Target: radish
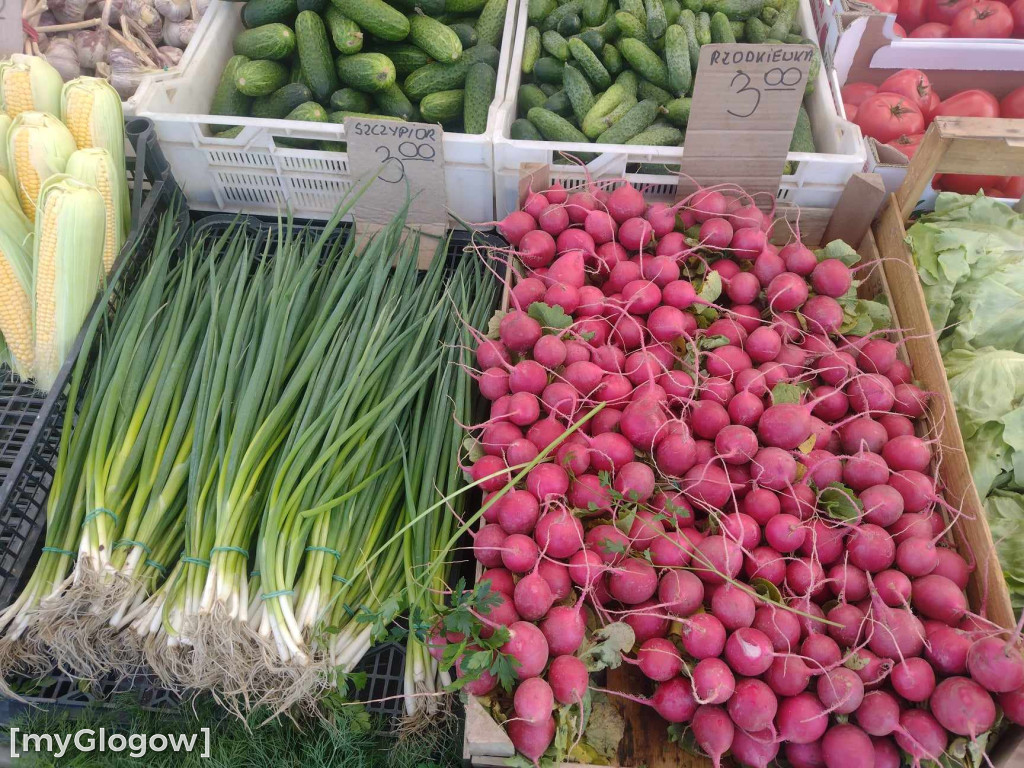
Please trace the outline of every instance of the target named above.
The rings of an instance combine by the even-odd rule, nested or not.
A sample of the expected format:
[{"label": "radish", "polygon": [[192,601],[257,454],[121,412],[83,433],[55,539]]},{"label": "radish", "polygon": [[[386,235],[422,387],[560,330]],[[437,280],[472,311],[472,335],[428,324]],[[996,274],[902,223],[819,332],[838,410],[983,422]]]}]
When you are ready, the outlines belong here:
[{"label": "radish", "polygon": [[952,627],[940,626],[934,629],[929,629],[927,633],[928,642],[925,648],[925,657],[928,661],[941,675],[964,675],[967,671],[967,657],[973,642],[968,634]]},{"label": "radish", "polygon": [[683,647],[689,655],[699,660],[707,659],[719,656],[724,649],[726,636],[725,627],[713,614],[701,613],[693,616],[683,625],[682,632]]},{"label": "radish", "polygon": [[550,719],[554,706],[554,696],[551,688],[545,680],[539,677],[534,677],[522,681],[516,689],[513,699],[513,707],[517,716],[529,724],[542,724]]},{"label": "radish", "polygon": [[828,727],[828,717],[822,704],[812,693],[802,693],[795,696],[783,699],[779,706],[776,722],[780,736],[783,740],[799,744],[804,744],[816,741],[822,737]]},{"label": "radish", "polygon": [[598,208],[598,204],[596,199],[593,194],[587,191],[577,191],[568,196],[566,204],[566,209],[569,215],[572,224],[582,224],[585,220],[588,213]]},{"label": "radish", "polygon": [[548,670],[547,678],[555,700],[564,705],[581,702],[589,685],[589,675],[583,662],[574,656],[568,655],[562,655],[553,659]]},{"label": "radish", "polygon": [[694,697],[690,681],[683,677],[675,677],[658,685],[651,699],[651,704],[660,716],[670,723],[686,723],[692,719],[698,707]]},{"label": "radish", "polygon": [[729,667],[721,659],[711,657],[703,659],[697,663],[692,672],[691,677],[695,699],[702,704],[723,704],[732,696],[735,688],[735,679]]},{"label": "radish", "polygon": [[923,702],[931,696],[936,686],[935,674],[930,664],[922,658],[908,658],[894,666],[890,674],[890,680],[895,691],[906,700],[912,702]]},{"label": "radish", "polygon": [[770,687],[760,680],[752,678],[741,678],[736,684],[734,693],[727,704],[728,713],[735,724],[741,729],[750,733],[770,728],[777,712],[778,700]]},{"label": "radish", "polygon": [[516,584],[513,596],[516,610],[523,619],[530,621],[535,621],[546,615],[555,600],[550,587],[543,577],[538,573],[534,572],[521,578]]},{"label": "radish", "polygon": [[663,609],[658,607],[656,602],[650,600],[633,607],[631,611],[625,616],[625,622],[633,629],[635,637],[637,643],[642,645],[646,640],[656,637],[666,637],[669,625],[669,621]]},{"label": "radish", "polygon": [[[804,639],[800,649],[801,655],[808,659],[813,674],[818,674],[831,670],[838,665],[842,657],[838,644],[826,634],[811,634]],[[824,699],[819,693],[819,698]]]},{"label": "radish", "polygon": [[549,717],[546,721],[538,724],[532,724],[520,719],[509,720],[506,725],[509,738],[517,750],[535,763],[540,759],[554,738],[556,726],[553,718]]},{"label": "radish", "polygon": [[811,283],[815,291],[819,294],[837,299],[847,293],[852,283],[852,278],[849,269],[839,259],[825,259],[815,265],[810,275]]},{"label": "radish", "polygon": [[712,594],[711,603],[712,616],[718,620],[724,628],[730,631],[743,627],[749,627],[753,623],[755,614],[755,605],[754,600],[749,593],[738,587],[726,583],[716,588]]},{"label": "radish", "polygon": [[869,737],[865,732],[853,725],[847,724],[842,724],[831,727],[823,736],[821,742],[823,758],[826,768],[875,768],[875,762],[874,747]]},{"label": "radish", "polygon": [[855,605],[840,603],[829,610],[825,617],[835,626],[828,626],[828,632],[831,637],[843,646],[856,646],[861,637],[865,616],[864,612]]},{"label": "radish", "polygon": [[618,563],[629,549],[630,543],[628,536],[612,525],[598,525],[587,532],[585,536],[585,545],[588,550],[596,552],[606,564]]},{"label": "radish", "polygon": [[628,605],[633,605],[644,602],[653,596],[658,589],[659,583],[657,574],[653,566],[646,560],[638,558],[628,558],[610,570],[608,585],[609,591],[614,598]]},{"label": "radish", "polygon": [[537,573],[547,582],[555,602],[562,601],[572,593],[572,582],[568,572],[568,567],[559,561],[551,560],[541,560],[537,567]]},{"label": "radish", "polygon": [[[554,463],[549,462],[536,465],[527,475],[526,482],[527,490],[541,501],[549,501],[559,498],[564,497],[569,487],[569,477],[564,468]],[[552,555],[558,557],[567,557],[571,552],[565,555]],[[550,525],[556,520],[552,520],[546,525]]]},{"label": "radish", "polygon": [[543,229],[538,229],[525,233],[518,245],[518,256],[529,269],[536,269],[549,266],[553,262],[556,251],[556,243],[551,234]]},{"label": "radish", "polygon": [[523,209],[522,211],[514,211],[504,218],[498,225],[499,233],[514,247],[518,246],[523,238],[528,232],[535,231],[537,227],[535,217]]},{"label": "radish", "polygon": [[580,648],[584,641],[586,630],[586,620],[578,606],[555,606],[549,610],[540,627],[547,641],[550,653],[557,656],[575,654]]},{"label": "radish", "polygon": [[755,677],[764,673],[771,665],[773,658],[773,652],[770,640],[764,633],[759,630],[751,628],[740,628],[733,632],[727,640],[724,652],[727,663],[738,674],[748,677]]},{"label": "radish", "polygon": [[478,584],[489,580],[492,592],[499,592],[503,593],[507,596],[511,596],[514,590],[514,578],[511,572],[503,568],[492,568],[483,572],[478,580]]},{"label": "radish", "polygon": [[859,676],[853,671],[844,667],[837,667],[821,675],[818,679],[816,685],[816,692],[820,701],[829,711],[844,715],[850,714],[858,710],[862,703],[865,696],[864,685]]},{"label": "radish", "polygon": [[642,217],[646,206],[643,195],[628,182],[616,188],[611,194],[607,203],[607,209],[616,222],[621,224],[631,218]]},{"label": "radish", "polygon": [[944,576],[952,581],[961,589],[966,589],[969,581],[971,570],[964,558],[951,549],[940,547],[935,550],[938,558],[936,567],[932,573]]},{"label": "radish", "polygon": [[782,491],[796,481],[797,470],[796,461],[787,451],[777,447],[767,447],[759,450],[752,460],[752,479],[760,485],[771,490]]},{"label": "radish", "polygon": [[518,621],[508,627],[509,637],[508,641],[502,645],[501,652],[515,659],[519,663],[515,670],[517,678],[521,680],[540,675],[548,661],[548,645],[543,633],[536,625],[525,621]]},{"label": "radish", "polygon": [[568,568],[570,577],[573,583],[586,589],[590,588],[603,576],[607,569],[605,562],[601,555],[591,549],[583,549],[570,556]]},{"label": "radish", "polygon": [[[967,613],[967,603],[966,598],[960,588],[950,580],[940,575],[927,575],[913,581],[912,601],[913,607],[924,617],[937,620],[947,624],[954,624]],[[1010,652],[1015,654],[1020,663],[1011,665],[1012,669],[1019,668],[1020,682],[1024,685],[1024,661],[1016,651],[1011,648]],[[1005,673],[1009,673],[1011,669],[1005,669],[998,675],[999,679],[1005,680]],[[901,546],[908,544],[915,540],[906,540]],[[1020,686],[1014,685],[1009,690]]]},{"label": "radish", "polygon": [[924,759],[939,761],[948,743],[947,733],[934,717],[926,711],[918,709],[904,710],[899,719],[900,728],[896,732],[895,738],[898,745],[917,761]]},{"label": "radish", "polygon": [[796,614],[772,605],[764,605],[756,609],[753,627],[763,632],[770,640],[774,649],[779,652],[788,652],[794,649],[799,642],[801,633],[800,624]]},{"label": "radish", "polygon": [[720,707],[704,705],[699,707],[694,714],[691,725],[696,743],[711,759],[715,768],[720,768],[722,756],[731,748],[736,728],[725,711]]},{"label": "radish", "polygon": [[1017,725],[1021,725],[1024,720],[1024,688],[1010,692],[999,694],[998,701],[1000,706],[1008,720]]},{"label": "radish", "polygon": [[744,569],[748,578],[762,578],[777,586],[781,586],[786,577],[786,564],[781,555],[769,547],[758,547],[750,553],[745,563]]},{"label": "radish", "polygon": [[787,270],[803,277],[810,275],[818,264],[815,253],[799,242],[793,242],[780,249],[779,256],[786,262]]},{"label": "radish", "polygon": [[546,209],[551,202],[544,194],[530,191],[523,204],[523,210],[531,215],[532,218],[536,219],[542,211]]},{"label": "radish", "polygon": [[[501,563],[510,571],[517,574],[523,574],[533,569],[539,557],[539,551],[536,543],[531,537],[521,534],[513,534],[506,537],[501,545]],[[493,566],[499,564],[481,561],[486,565]]]},{"label": "radish", "polygon": [[712,217],[724,215],[727,211],[728,203],[724,195],[714,190],[699,190],[684,202],[692,212],[697,223],[702,223]]},{"label": "radish", "polygon": [[865,488],[859,494],[859,498],[864,510],[864,521],[873,524],[887,528],[895,523],[903,513],[904,509],[903,497],[897,490],[889,485],[877,485]]},{"label": "radish", "polygon": [[809,294],[806,282],[798,275],[791,272],[783,272],[772,279],[765,290],[766,298],[773,312],[785,312],[792,311],[800,307],[807,299]]},{"label": "radish", "polygon": [[894,732],[899,728],[900,706],[895,697],[885,691],[872,691],[865,694],[862,702],[854,714],[857,723],[864,731],[873,736],[885,736]]},{"label": "radish", "polygon": [[762,287],[765,288],[778,276],[786,272],[786,266],[785,262],[781,257],[769,250],[766,245],[766,249],[761,252],[754,261],[752,272],[758,279]]},{"label": "radish", "polygon": [[799,656],[785,654],[776,657],[765,674],[764,678],[773,691],[780,696],[794,696],[805,690],[810,682],[811,672],[809,668]]},{"label": "radish", "polygon": [[668,570],[661,576],[657,588],[658,602],[664,606],[667,612],[681,618],[693,614],[700,606],[703,601],[704,593],[703,582],[692,573],[688,571]]},{"label": "radish", "polygon": [[1009,642],[999,637],[990,636],[977,640],[970,648],[967,658],[967,667],[971,677],[987,690],[997,693],[1006,693],[1024,686],[1024,659],[1013,641]]},{"label": "radish", "polygon": [[731,749],[731,755],[742,764],[751,768],[767,768],[772,765],[779,751],[780,744],[774,740],[767,741],[756,738],[741,730],[736,729],[734,733]]},{"label": "radish", "polygon": [[806,744],[799,744],[789,743],[785,744],[785,755],[788,761],[792,764],[793,768],[825,768],[824,759],[822,755],[820,741],[817,741]]},{"label": "radish", "polygon": [[508,536],[498,524],[489,524],[482,527],[476,534],[474,538],[473,549],[476,560],[486,567],[491,568],[502,566],[502,554],[504,545]]},{"label": "radish", "polygon": [[533,494],[526,490],[519,490],[513,489],[504,495],[497,503],[498,510],[497,514],[498,522],[506,533],[513,534],[526,534],[532,532],[540,514],[539,502]]},{"label": "radish", "polygon": [[683,668],[683,661],[673,643],[665,638],[655,637],[643,642],[637,654],[638,666],[645,676],[652,680],[660,682],[673,678],[680,674]]}]

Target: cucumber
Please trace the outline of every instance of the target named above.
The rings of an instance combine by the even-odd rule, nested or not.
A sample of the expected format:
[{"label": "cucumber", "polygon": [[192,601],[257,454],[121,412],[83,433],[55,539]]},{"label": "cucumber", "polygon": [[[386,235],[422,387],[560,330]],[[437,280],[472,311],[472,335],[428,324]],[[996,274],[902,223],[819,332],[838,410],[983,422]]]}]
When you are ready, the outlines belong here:
[{"label": "cucumber", "polygon": [[627,93],[635,97],[639,86],[639,78],[633,70],[626,69],[616,77],[615,84],[620,85],[624,88]]},{"label": "cucumber", "polygon": [[647,19],[646,28],[648,33],[651,37],[656,39],[662,37],[665,33],[668,25],[665,8],[662,0],[645,0],[645,8]]},{"label": "cucumber", "polygon": [[370,96],[366,94],[351,88],[347,87],[337,90],[332,94],[329,102],[331,110],[336,111],[345,111],[365,113],[369,111],[373,103]]},{"label": "cucumber", "polygon": [[578,16],[582,12],[583,0],[569,0],[556,8],[546,16],[541,24],[541,29],[545,31],[549,29],[557,29],[562,20],[567,17],[573,15]]},{"label": "cucumber", "polygon": [[544,138],[550,141],[575,142],[582,143],[589,142],[588,138],[568,121],[554,113],[542,108],[532,108],[528,114],[528,120],[541,134]]},{"label": "cucumber", "polygon": [[595,98],[586,77],[575,67],[571,65],[567,65],[564,70],[563,77],[563,89],[569,99],[577,124],[581,124],[594,104]]},{"label": "cucumber", "polygon": [[435,92],[424,97],[420,104],[420,111],[424,122],[449,123],[461,117],[463,113],[464,103],[464,91],[460,89]]},{"label": "cucumber", "polygon": [[718,12],[725,14],[731,20],[744,20],[760,15],[765,4],[763,0],[707,0],[704,5],[704,9],[711,14]]},{"label": "cucumber", "polygon": [[643,100],[634,105],[631,109],[609,128],[597,137],[596,144],[622,144],[640,133],[651,125],[656,119],[658,112],[658,104],[652,100]]},{"label": "cucumber", "polygon": [[624,64],[621,55],[616,47],[610,44],[605,44],[602,49],[601,54],[601,61],[607,71],[613,76],[618,75],[623,69]]},{"label": "cucumber", "polygon": [[309,10],[322,15],[326,10],[329,5],[328,0],[297,0],[296,7],[298,12]]},{"label": "cucumber", "polygon": [[812,153],[816,151],[808,112],[803,106],[800,106],[789,149],[790,152],[805,152]]},{"label": "cucumber", "polygon": [[665,89],[670,89],[670,85],[667,65],[654,51],[639,40],[631,38],[625,38],[619,41],[618,46],[623,57],[640,76]]},{"label": "cucumber", "polygon": [[628,145],[651,146],[677,146],[683,142],[683,132],[674,126],[664,123],[656,122],[624,143]]},{"label": "cucumber", "polygon": [[751,17],[746,20],[744,30],[744,34],[746,42],[754,44],[764,43],[768,36],[768,26],[758,17]]},{"label": "cucumber", "polygon": [[428,55],[417,47],[408,43],[403,42],[399,43],[376,43],[374,47],[375,52],[381,53],[388,57],[394,65],[396,70],[396,77],[404,78],[414,71],[427,65],[432,61]]},{"label": "cucumber", "polygon": [[592,50],[579,38],[574,38],[569,41],[568,46],[573,59],[578,63],[583,74],[600,90],[604,90],[611,86],[611,76]]},{"label": "cucumber", "polygon": [[414,120],[417,115],[417,109],[397,84],[393,84],[373,94],[373,101],[382,114],[401,118],[408,121]]},{"label": "cucumber", "polygon": [[539,83],[539,89],[543,92],[547,98],[562,89],[559,84],[549,83]]},{"label": "cucumber", "polygon": [[711,44],[710,15],[702,11],[696,14],[695,34],[699,45]]},{"label": "cucumber", "polygon": [[290,83],[283,86],[269,96],[254,101],[251,112],[253,117],[277,119],[283,118],[290,112],[299,105],[312,100],[312,91],[303,83]]},{"label": "cucumber", "polygon": [[683,8],[688,9],[696,15],[703,10],[703,0],[683,0]]},{"label": "cucumber", "polygon": [[638,89],[638,98],[641,100],[654,100],[659,106],[667,103],[673,99],[672,93],[655,85],[649,81],[641,79]]},{"label": "cucumber", "polygon": [[534,78],[540,82],[556,84],[561,84],[563,75],[564,64],[556,59],[549,57],[541,57],[536,63],[534,69]]},{"label": "cucumber", "polygon": [[601,122],[602,126],[601,133],[608,128],[612,126],[633,108],[638,102],[635,96],[630,95],[614,108]]},{"label": "cucumber", "polygon": [[[236,84],[237,68],[249,61],[248,57],[236,55],[230,58],[226,64],[215,92],[210,108],[210,113],[216,115],[245,116],[249,114],[252,100],[237,89]],[[227,126],[217,125],[210,127],[215,131],[228,129]]]},{"label": "cucumber", "polygon": [[[420,11],[429,16],[437,18],[445,13],[446,6],[444,0],[392,0],[392,4],[396,9],[408,14]],[[449,23],[447,20],[442,23]]]},{"label": "cucumber", "polygon": [[573,108],[568,96],[563,89],[548,97],[543,106],[543,109],[553,112],[562,117],[570,120],[574,118]]},{"label": "cucumber", "polygon": [[356,22],[361,29],[381,39],[391,41],[400,41],[405,39],[410,33],[409,21],[404,14],[382,0],[330,0],[341,13]]},{"label": "cucumber", "polygon": [[592,28],[594,32],[597,32],[605,42],[609,42],[615,39],[621,34],[617,23],[615,19],[615,11],[611,9],[612,11],[604,23],[599,26]]},{"label": "cucumber", "polygon": [[396,82],[396,71],[394,65],[388,57],[379,53],[358,53],[350,56],[339,55],[335,61],[337,74],[342,83],[358,90],[368,93],[372,93],[383,90]]},{"label": "cucumber", "polygon": [[692,75],[695,76],[698,68],[700,52],[700,46],[696,37],[696,17],[694,13],[688,9],[683,9],[679,16],[678,22],[685,32],[686,36]]},{"label": "cucumber", "polygon": [[566,37],[570,37],[578,34],[582,28],[582,21],[580,16],[574,12],[566,15],[560,19],[555,29],[562,35]]},{"label": "cucumber", "polygon": [[332,123],[343,123],[346,117],[354,117],[374,119],[394,121],[402,121],[401,118],[377,114],[352,111],[346,111],[340,110],[328,113],[328,121]]},{"label": "cucumber", "polygon": [[353,54],[361,51],[363,43],[363,34],[357,23],[345,16],[331,4],[325,10],[323,16],[335,48],[341,54]]},{"label": "cucumber", "polygon": [[591,27],[595,27],[601,25],[608,14],[609,4],[609,0],[584,0],[581,17],[584,24]]},{"label": "cucumber", "polygon": [[585,30],[577,36],[596,54],[599,54],[605,44],[605,38],[597,28]]},{"label": "cucumber", "polygon": [[557,7],[556,0],[528,0],[527,13],[528,21],[532,24],[538,24],[545,20]]},{"label": "cucumber", "polygon": [[236,55],[244,55],[251,59],[280,60],[288,57],[295,51],[296,45],[295,33],[287,25],[275,22],[240,32],[233,40],[233,50]]},{"label": "cucumber", "polygon": [[250,29],[277,22],[286,24],[292,21],[297,12],[296,0],[248,0],[242,8],[241,13],[242,22],[245,27]]},{"label": "cucumber", "polygon": [[492,46],[482,43],[464,52],[463,56],[456,62],[447,64],[438,62],[431,63],[418,69],[407,76],[402,89],[412,101],[417,102],[430,93],[447,90],[461,89],[464,85],[469,67],[479,61],[485,61],[493,67],[497,67],[498,51]]},{"label": "cucumber", "polygon": [[483,41],[481,41],[475,46],[463,52],[463,56],[459,61],[465,63],[467,67],[479,61],[484,61],[488,63],[497,70],[499,62],[500,55],[498,50],[495,46]]},{"label": "cucumber", "polygon": [[465,22],[459,22],[448,25],[459,39],[461,45],[465,48],[471,47],[477,43],[478,38],[476,29],[472,24]]},{"label": "cucumber", "polygon": [[328,116],[326,110],[319,104],[313,101],[308,101],[294,108],[291,112],[286,115],[285,119],[316,122],[328,122]]},{"label": "cucumber", "polygon": [[541,39],[544,51],[560,61],[564,62],[568,60],[570,53],[568,43],[564,37],[554,30],[550,30],[543,33]]},{"label": "cucumber", "polygon": [[486,43],[493,46],[498,46],[502,38],[508,7],[509,0],[488,0],[480,14],[475,26],[479,42]]},{"label": "cucumber", "polygon": [[241,133],[245,126],[233,126],[235,127],[225,128],[225,130],[217,132],[213,135],[217,138],[235,138]]},{"label": "cucumber", "polygon": [[621,38],[632,38],[647,42],[649,38],[646,31],[646,27],[633,15],[624,11],[619,11],[614,14],[614,19]]},{"label": "cucumber", "polygon": [[666,16],[666,23],[670,25],[678,22],[679,16],[682,10],[679,0],[666,0],[663,2]]},{"label": "cucumber", "polygon": [[688,97],[674,99],[661,108],[669,122],[681,128],[685,128],[688,122],[692,103],[692,99]]},{"label": "cucumber", "polygon": [[689,93],[692,86],[692,71],[689,45],[686,31],[681,25],[673,25],[667,29],[665,36],[665,54],[671,91],[677,96],[684,96]]},{"label": "cucumber", "polygon": [[768,37],[782,40],[790,33],[790,28],[797,17],[799,0],[785,0],[779,8],[779,13],[769,29],[768,33]]},{"label": "cucumber", "polygon": [[295,24],[295,34],[298,45],[298,53],[305,81],[309,84],[315,101],[327,103],[332,93],[339,89],[337,76],[331,56],[326,27],[321,17],[313,11],[303,11],[298,14]]},{"label": "cucumber", "polygon": [[485,62],[478,62],[470,67],[467,75],[464,92],[463,123],[463,131],[468,134],[481,134],[486,131],[489,107],[494,98],[496,89],[496,70]]},{"label": "cucumber", "polygon": [[543,137],[534,125],[526,119],[521,118],[512,122],[509,131],[510,138],[514,140],[519,140],[542,141]]},{"label": "cucumber", "polygon": [[815,46],[808,71],[807,83],[805,89],[805,95],[813,92],[815,85],[821,66],[821,57],[820,50]]},{"label": "cucumber", "polygon": [[548,97],[539,87],[533,84],[524,84],[519,87],[517,94],[517,114],[524,116],[528,113],[531,108],[543,106]]},{"label": "cucumber", "polygon": [[744,41],[745,27],[745,21],[730,20],[730,25],[733,35],[738,42]]},{"label": "cucumber", "polygon": [[591,108],[581,122],[582,132],[589,138],[595,138],[603,132],[610,124],[605,122],[606,118],[624,101],[633,97],[623,85],[616,83],[602,94],[596,98]]},{"label": "cucumber", "polygon": [[433,58],[439,62],[449,63],[457,60],[462,56],[463,50],[461,42],[455,32],[448,26],[428,16],[414,14],[409,17],[410,30],[409,41],[426,52]]},{"label": "cucumber", "polygon": [[522,62],[522,73],[527,74],[532,73],[536,63],[540,56],[542,45],[542,36],[539,29],[534,26],[529,26],[525,32]]},{"label": "cucumber", "polygon": [[646,16],[646,11],[643,0],[620,0],[619,7],[623,12],[629,13],[639,20],[642,25],[646,28],[647,19]]},{"label": "cucumber", "polygon": [[486,0],[446,0],[444,4],[444,8],[447,13],[468,14],[476,14],[484,7]]},{"label": "cucumber", "polygon": [[765,24],[770,27],[778,17],[779,12],[778,8],[772,7],[766,5],[762,10],[760,17]]},{"label": "cucumber", "polygon": [[289,71],[284,65],[276,61],[266,60],[251,60],[236,67],[235,86],[241,93],[251,97],[268,96],[288,83]]},{"label": "cucumber", "polygon": [[711,38],[713,43],[735,43],[736,39],[729,20],[724,14],[717,12],[711,16],[710,24]]}]

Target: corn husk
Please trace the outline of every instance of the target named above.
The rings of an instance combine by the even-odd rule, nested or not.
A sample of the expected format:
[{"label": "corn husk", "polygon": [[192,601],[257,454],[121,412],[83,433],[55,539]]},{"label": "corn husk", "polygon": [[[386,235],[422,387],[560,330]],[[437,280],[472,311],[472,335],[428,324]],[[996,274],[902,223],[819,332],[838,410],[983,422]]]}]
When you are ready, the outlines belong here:
[{"label": "corn husk", "polygon": [[96,187],[104,198],[105,226],[103,260],[105,274],[109,275],[124,242],[130,223],[127,216],[129,209],[128,193],[123,174],[109,151],[102,148],[91,148],[77,150],[68,161],[66,173],[73,178]]},{"label": "corn husk", "polygon": [[22,379],[29,379],[32,374],[34,351],[34,341],[32,327],[32,241],[33,235],[31,223],[24,215],[8,182],[0,177],[0,332],[5,342],[7,362]]},{"label": "corn husk", "polygon": [[64,172],[68,159],[77,148],[71,132],[58,118],[49,113],[29,111],[20,114],[14,119],[8,132],[6,147],[7,162],[13,187],[18,196],[23,211],[30,219],[35,217],[38,196],[45,181],[52,176]]},{"label": "corn husk", "polygon": [[55,116],[60,113],[60,90],[63,85],[61,75],[45,58],[14,53],[9,59],[0,62],[0,106],[13,119],[22,112],[29,111],[46,112]]}]

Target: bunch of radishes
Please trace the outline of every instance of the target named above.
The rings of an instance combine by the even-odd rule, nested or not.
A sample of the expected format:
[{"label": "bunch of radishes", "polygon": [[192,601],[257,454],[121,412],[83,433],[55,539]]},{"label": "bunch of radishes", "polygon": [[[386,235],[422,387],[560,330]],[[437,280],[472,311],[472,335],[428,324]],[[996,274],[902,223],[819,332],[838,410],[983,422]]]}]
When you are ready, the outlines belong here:
[{"label": "bunch of radishes", "polygon": [[[772,221],[740,193],[703,189],[675,206],[648,203],[627,183],[610,192],[595,187],[569,194],[559,186],[534,194],[500,225],[516,254],[518,275],[496,338],[482,339],[476,351],[479,389],[492,408],[478,438],[485,454],[470,469],[488,496],[473,552],[502,601],[483,620],[510,631],[503,652],[516,659],[518,684],[507,707],[507,731],[519,752],[537,762],[553,742],[556,708],[579,703],[588,687],[587,667],[576,657],[591,628],[622,620],[633,628],[637,642],[630,660],[653,682],[648,703],[669,723],[689,724],[694,740],[717,764],[728,751],[743,766],[768,766],[782,752],[792,768],[897,768],[904,752],[913,764],[938,759],[954,739],[981,737],[997,723],[997,700],[1009,720],[1024,724],[1024,663],[1017,638],[970,612],[964,593],[971,567],[946,543],[954,511],[942,501],[933,478],[933,445],[914,431],[928,401],[890,339],[857,316],[852,250],[838,242],[816,253],[796,241],[778,249],[767,240]],[[486,671],[466,689],[483,696],[496,687]],[[544,462],[536,459],[572,426],[577,427]],[[525,481],[509,490],[510,478],[526,465]]]}]

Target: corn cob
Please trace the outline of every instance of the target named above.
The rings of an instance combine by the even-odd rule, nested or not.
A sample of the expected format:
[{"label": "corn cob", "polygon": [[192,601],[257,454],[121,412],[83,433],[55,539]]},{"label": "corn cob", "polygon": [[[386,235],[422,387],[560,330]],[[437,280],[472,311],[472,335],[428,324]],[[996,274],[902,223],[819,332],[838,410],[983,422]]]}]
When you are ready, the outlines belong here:
[{"label": "corn cob", "polygon": [[[32,222],[22,211],[20,202],[14,188],[5,176],[0,176],[0,202],[5,203],[17,211],[31,230]],[[5,155],[5,152],[0,152],[0,155]]]},{"label": "corn cob", "polygon": [[127,192],[122,183],[123,176],[119,176],[114,159],[106,149],[99,148],[80,149],[72,154],[67,164],[66,173],[76,179],[94,187],[102,194],[105,210],[105,230],[103,254],[104,273],[109,275],[124,240],[125,225],[124,218],[124,198]]},{"label": "corn cob", "polygon": [[[18,375],[26,379],[31,376],[34,351],[34,341],[32,327],[32,231],[29,223],[15,200],[12,207],[5,198],[0,201],[0,334],[2,334],[11,366]],[[1,183],[11,189],[4,179]]]},{"label": "corn cob", "polygon": [[40,190],[38,211],[35,222],[34,284],[35,374],[37,387],[45,391],[51,387],[92,305],[103,278],[103,252],[105,219],[103,198],[97,189],[62,173],[46,180]]},{"label": "corn cob", "polygon": [[7,138],[12,120],[6,113],[0,113],[0,175],[8,179],[10,178],[10,172],[7,161],[7,154],[5,149],[7,145]]},{"label": "corn cob", "polygon": [[63,81],[58,71],[42,57],[14,54],[8,59],[0,63],[0,104],[9,117],[14,118],[26,111],[37,111],[46,112],[54,116],[60,116],[61,92]]},{"label": "corn cob", "polygon": [[7,150],[7,160],[11,173],[11,180],[25,214],[31,219],[35,218],[37,201],[42,184],[52,175],[64,172],[69,158],[76,148],[72,135],[60,120],[52,115],[35,111],[21,113],[13,122],[8,133]]}]

